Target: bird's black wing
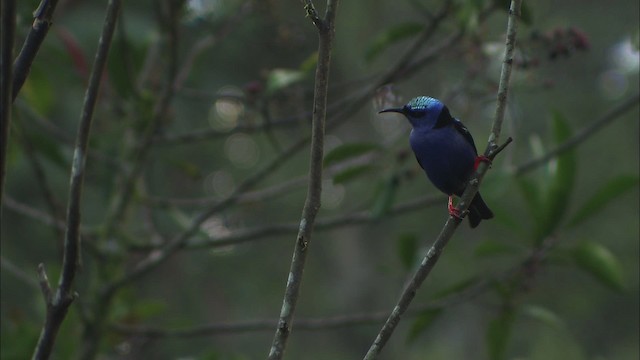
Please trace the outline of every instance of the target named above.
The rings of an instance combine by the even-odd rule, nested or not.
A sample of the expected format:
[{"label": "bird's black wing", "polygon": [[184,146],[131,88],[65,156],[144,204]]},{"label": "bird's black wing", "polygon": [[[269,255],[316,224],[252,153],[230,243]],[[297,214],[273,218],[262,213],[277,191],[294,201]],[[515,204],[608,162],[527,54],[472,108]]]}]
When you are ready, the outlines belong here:
[{"label": "bird's black wing", "polygon": [[456,130],[461,134],[462,134],[467,141],[467,142],[471,144],[474,149],[474,151],[477,156],[477,149],[474,142],[473,138],[469,131],[463,123],[457,119],[453,118],[453,125]]},{"label": "bird's black wing", "polygon": [[441,128],[453,124],[454,128],[461,134],[474,149],[474,151],[477,155],[477,150],[472,136],[466,127],[462,123],[462,122],[450,115],[449,109],[444,105],[433,129]]},{"label": "bird's black wing", "polygon": [[416,160],[422,169],[424,170],[424,167],[421,163],[418,157],[416,156],[415,155]]}]

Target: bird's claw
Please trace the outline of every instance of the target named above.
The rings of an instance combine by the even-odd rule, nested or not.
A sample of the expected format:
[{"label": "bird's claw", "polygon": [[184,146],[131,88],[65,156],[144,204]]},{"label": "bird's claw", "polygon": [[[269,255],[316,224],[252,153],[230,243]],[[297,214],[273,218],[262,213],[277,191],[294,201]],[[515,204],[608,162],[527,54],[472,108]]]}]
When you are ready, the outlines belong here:
[{"label": "bird's claw", "polygon": [[449,196],[448,203],[448,211],[449,215],[455,218],[460,219],[462,218],[460,211],[453,205],[453,200],[451,196]]},{"label": "bird's claw", "polygon": [[486,156],[484,155],[478,155],[475,159],[474,166],[474,170],[477,170],[478,167],[481,162],[486,162],[490,167],[492,163],[492,160]]}]

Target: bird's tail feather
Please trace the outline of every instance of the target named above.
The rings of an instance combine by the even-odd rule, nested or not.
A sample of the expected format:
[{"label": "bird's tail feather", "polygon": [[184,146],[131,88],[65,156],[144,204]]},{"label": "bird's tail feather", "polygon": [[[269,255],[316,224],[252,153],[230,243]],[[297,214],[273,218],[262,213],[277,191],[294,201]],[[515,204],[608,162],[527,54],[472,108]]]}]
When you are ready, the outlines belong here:
[{"label": "bird's tail feather", "polygon": [[471,203],[469,207],[469,212],[468,217],[471,228],[477,227],[481,220],[486,219],[490,219],[494,217],[493,213],[486,204],[479,193],[477,193]]}]

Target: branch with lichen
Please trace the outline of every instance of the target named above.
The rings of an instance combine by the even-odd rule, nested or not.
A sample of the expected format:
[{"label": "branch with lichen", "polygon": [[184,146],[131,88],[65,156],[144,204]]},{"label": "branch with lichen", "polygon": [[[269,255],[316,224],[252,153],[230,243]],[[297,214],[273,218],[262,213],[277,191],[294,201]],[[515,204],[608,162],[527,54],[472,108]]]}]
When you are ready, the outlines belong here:
[{"label": "branch with lichen", "polygon": [[[376,359],[390,338],[398,324],[401,317],[406,311],[418,290],[437,262],[444,248],[450,240],[462,219],[458,217],[450,216],[436,239],[402,293],[398,301],[364,358],[366,360]],[[513,0],[511,4],[507,26],[506,47],[497,96],[497,105],[491,132],[484,155],[492,160],[512,139],[508,139],[502,147],[497,145],[501,130],[505,110],[515,46],[518,21],[522,0]],[[466,212],[472,200],[478,191],[480,183],[489,166],[482,162],[470,180],[456,209],[461,213]]]},{"label": "branch with lichen", "polygon": [[272,344],[269,353],[268,360],[282,359],[292,327],[294,315],[301,287],[303,274],[309,250],[315,219],[321,205],[324,138],[327,109],[327,103],[329,74],[335,27],[335,18],[338,4],[338,0],[328,0],[324,19],[319,18],[311,1],[307,0],[305,4],[305,10],[318,30],[319,39],[318,52],[318,61],[316,70],[313,109],[309,177],[309,182],[307,196],[302,213],[298,234],[295,241],[294,250],[279,319]]}]

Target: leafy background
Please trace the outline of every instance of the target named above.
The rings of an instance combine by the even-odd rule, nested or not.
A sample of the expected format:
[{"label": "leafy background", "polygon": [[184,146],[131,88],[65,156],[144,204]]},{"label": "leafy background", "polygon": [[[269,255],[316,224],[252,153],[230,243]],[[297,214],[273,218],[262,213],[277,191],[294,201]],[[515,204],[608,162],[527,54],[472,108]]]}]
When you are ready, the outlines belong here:
[{"label": "leafy background", "polygon": [[[573,149],[531,171],[518,173],[524,163],[553,149],[638,92],[638,2],[634,2],[526,1],[505,130],[516,141],[499,157],[482,186],[482,194],[497,216],[474,231],[461,227],[414,302],[415,311],[406,317],[382,355],[386,359],[526,358],[531,359],[638,359],[639,331],[638,109],[636,105]],[[78,357],[102,286],[130,269],[149,248],[185,229],[206,204],[224,199],[247,178],[308,133],[316,35],[300,4],[271,1],[188,1],[179,15],[178,63],[184,69],[196,43],[210,41],[195,58],[157,132],[128,208],[113,232],[105,226],[125,175],[135,161],[138,140],[149,130],[154,105],[165,82],[168,61],[162,1],[137,1],[124,3],[92,131],[83,212],[85,239],[82,270],[77,280],[78,301],[72,306],[56,344],[55,358]],[[484,11],[494,5],[506,8],[502,1],[454,1],[435,35],[415,55],[416,59],[455,31],[465,29],[465,35],[410,77],[384,88],[339,126],[327,130],[323,203],[296,315],[298,321],[390,311],[406,277],[446,220],[445,199],[428,183],[407,151],[408,125],[400,118],[376,115],[382,105],[399,105],[420,94],[442,98],[471,131],[483,149],[493,109],[506,18],[504,10]],[[200,336],[150,338],[113,329],[112,324],[184,330],[209,323],[276,319],[305,192],[307,149],[302,148],[250,190],[276,189],[271,197],[258,192],[210,218],[188,246],[149,274],[118,290],[106,311],[98,358],[144,358],[249,359],[265,357],[275,327]],[[41,221],[51,213],[62,219],[72,155],[72,142],[105,7],[104,1],[64,1],[56,11],[54,25],[15,104],[2,221],[2,359],[22,359],[32,352],[44,317],[43,299],[35,282],[37,263],[44,263],[55,284],[61,261],[61,232]],[[444,3],[433,1],[378,1],[340,3],[329,93],[334,112],[352,105],[349,101],[395,63]],[[308,331],[294,326],[287,359],[349,359],[362,357],[383,321]],[[37,1],[18,3],[18,45],[27,33]],[[277,229],[232,245],[217,246],[214,240],[269,226]],[[426,197],[424,205],[399,214],[393,207]],[[203,136],[180,141],[180,135],[193,132]],[[344,226],[321,225],[339,219]],[[363,223],[353,220],[353,213],[367,219]]]}]

